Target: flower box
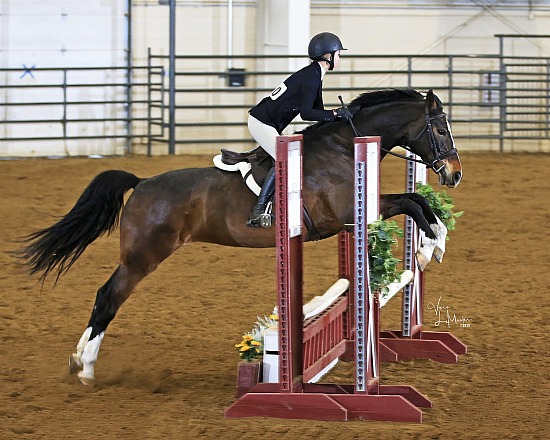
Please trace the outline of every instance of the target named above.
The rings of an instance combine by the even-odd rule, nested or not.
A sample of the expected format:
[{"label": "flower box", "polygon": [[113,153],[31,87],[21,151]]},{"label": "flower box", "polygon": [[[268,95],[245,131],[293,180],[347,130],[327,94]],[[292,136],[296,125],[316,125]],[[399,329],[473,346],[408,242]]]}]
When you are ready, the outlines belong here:
[{"label": "flower box", "polygon": [[241,361],[238,363],[237,376],[237,398],[239,398],[247,392],[251,388],[257,384],[261,381],[262,363],[261,359],[257,359],[249,362],[247,361]]}]

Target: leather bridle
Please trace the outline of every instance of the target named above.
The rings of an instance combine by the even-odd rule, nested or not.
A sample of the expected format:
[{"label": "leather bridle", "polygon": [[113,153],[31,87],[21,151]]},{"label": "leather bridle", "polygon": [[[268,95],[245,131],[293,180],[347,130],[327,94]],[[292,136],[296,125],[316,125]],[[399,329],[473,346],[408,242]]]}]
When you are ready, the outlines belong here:
[{"label": "leather bridle", "polygon": [[[454,146],[454,142],[448,121],[447,122],[447,127],[453,146],[450,150],[444,151],[440,144],[435,137],[433,132],[432,121],[438,119],[446,117],[446,114],[443,112],[434,116],[430,116],[427,106],[425,112],[426,118],[426,122],[425,126],[417,136],[407,142],[409,144],[413,144],[423,135],[427,133],[431,150],[434,156],[432,163],[423,160],[405,156],[391,151],[380,146],[380,150],[386,153],[399,158],[424,164],[438,174],[446,166],[443,164],[436,166],[444,159],[454,154],[457,154],[457,150]],[[362,136],[355,126],[352,119],[349,119],[350,124],[356,136]],[[408,151],[412,152],[411,146],[402,144],[401,147]]]}]

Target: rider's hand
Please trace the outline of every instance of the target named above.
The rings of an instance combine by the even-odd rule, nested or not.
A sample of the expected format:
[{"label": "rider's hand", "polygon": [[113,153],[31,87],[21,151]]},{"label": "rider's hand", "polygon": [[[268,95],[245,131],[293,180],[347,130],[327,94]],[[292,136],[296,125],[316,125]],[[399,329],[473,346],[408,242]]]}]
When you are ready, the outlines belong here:
[{"label": "rider's hand", "polygon": [[335,109],[334,108],[334,113],[336,121],[337,120],[341,120],[348,121],[352,119],[353,115],[347,107],[343,107]]}]

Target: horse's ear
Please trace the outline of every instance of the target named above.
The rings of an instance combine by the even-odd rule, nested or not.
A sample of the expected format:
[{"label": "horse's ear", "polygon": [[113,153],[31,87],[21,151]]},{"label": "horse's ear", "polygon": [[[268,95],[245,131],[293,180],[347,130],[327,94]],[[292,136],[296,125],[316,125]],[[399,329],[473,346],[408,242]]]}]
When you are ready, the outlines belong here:
[{"label": "horse's ear", "polygon": [[433,111],[437,109],[438,108],[438,104],[432,89],[431,89],[427,91],[426,100],[426,104],[429,111]]}]

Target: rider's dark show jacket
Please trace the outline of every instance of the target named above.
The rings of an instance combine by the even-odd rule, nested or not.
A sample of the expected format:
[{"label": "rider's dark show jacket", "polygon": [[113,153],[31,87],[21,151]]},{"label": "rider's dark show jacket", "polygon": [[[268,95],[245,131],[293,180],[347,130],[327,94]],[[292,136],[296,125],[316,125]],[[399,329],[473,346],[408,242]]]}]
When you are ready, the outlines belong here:
[{"label": "rider's dark show jacket", "polygon": [[334,114],[332,110],[325,110],[322,97],[322,82],[321,67],[317,61],[312,63],[291,75],[253,108],[248,112],[254,117],[265,124],[274,127],[280,135],[299,113],[303,120],[312,121],[334,121]]}]

